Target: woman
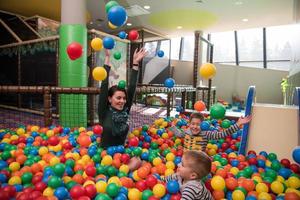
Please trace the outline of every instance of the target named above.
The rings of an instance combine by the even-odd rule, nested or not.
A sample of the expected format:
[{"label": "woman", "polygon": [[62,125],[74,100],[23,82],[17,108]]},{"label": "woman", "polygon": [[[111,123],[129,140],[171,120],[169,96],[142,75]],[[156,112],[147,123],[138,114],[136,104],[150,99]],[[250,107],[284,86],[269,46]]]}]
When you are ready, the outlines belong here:
[{"label": "woman", "polygon": [[136,49],[133,56],[133,65],[130,71],[130,79],[128,88],[127,92],[126,90],[115,85],[108,89],[110,66],[109,57],[110,57],[108,49],[105,53],[106,53],[104,67],[106,70],[108,75],[106,79],[101,83],[101,90],[99,98],[99,104],[98,109],[99,121],[103,128],[103,132],[101,141],[100,146],[106,148],[112,146],[120,145],[124,145],[129,128],[127,123],[137,83],[138,74],[139,66],[139,62],[145,57],[147,53],[144,48],[139,49],[141,50]]}]

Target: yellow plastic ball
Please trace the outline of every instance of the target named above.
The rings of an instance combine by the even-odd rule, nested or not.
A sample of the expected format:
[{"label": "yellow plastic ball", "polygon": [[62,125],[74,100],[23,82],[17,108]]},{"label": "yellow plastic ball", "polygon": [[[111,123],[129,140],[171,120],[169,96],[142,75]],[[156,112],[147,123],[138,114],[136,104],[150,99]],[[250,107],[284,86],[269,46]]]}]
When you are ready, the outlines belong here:
[{"label": "yellow plastic ball", "polygon": [[80,133],[86,131],[86,128],[84,127],[80,127],[78,130]]},{"label": "yellow plastic ball", "polygon": [[108,181],[108,184],[113,183],[114,183],[119,186],[122,186],[122,184],[120,180],[117,176],[115,176],[111,177]]},{"label": "yellow plastic ball", "polygon": [[54,158],[51,158],[49,163],[52,167],[53,166],[57,164],[60,163],[60,159],[57,157],[53,157]]},{"label": "yellow plastic ball", "polygon": [[104,67],[95,67],[93,70],[92,74],[94,79],[97,81],[102,81],[107,77],[107,73]]},{"label": "yellow plastic ball", "polygon": [[46,133],[47,137],[50,137],[54,135],[54,131],[52,130],[48,130]]},{"label": "yellow plastic ball", "polygon": [[285,179],[281,176],[278,175],[276,179],[276,181],[278,181],[282,183],[286,182],[285,181]]},{"label": "yellow plastic ball", "polygon": [[72,153],[72,159],[73,157],[76,161],[80,159],[80,154],[75,152],[76,153]]},{"label": "yellow plastic ball", "polygon": [[232,195],[232,199],[235,200],[244,200],[245,198],[245,197],[244,193],[240,190],[237,190],[233,191]]},{"label": "yellow plastic ball", "polygon": [[163,133],[162,136],[163,139],[168,139],[169,137],[168,133]]},{"label": "yellow plastic ball", "polygon": [[31,132],[37,132],[39,130],[39,126],[32,126],[31,128]]},{"label": "yellow plastic ball", "polygon": [[154,166],[157,166],[162,163],[162,161],[159,157],[155,157],[157,158],[154,158],[152,162]]},{"label": "yellow plastic ball", "polygon": [[173,161],[167,161],[166,164],[166,168],[169,169],[173,169],[174,170],[175,169],[175,165]]},{"label": "yellow plastic ball", "polygon": [[135,129],[135,131],[134,129],[132,133],[136,136],[139,136],[140,134],[139,130]]},{"label": "yellow plastic ball", "polygon": [[126,174],[128,174],[129,170],[129,166],[124,164],[120,166],[119,171],[124,172]]},{"label": "yellow plastic ball", "polygon": [[63,180],[65,184],[73,180],[72,179],[70,176],[65,176],[61,179]]},{"label": "yellow plastic ball", "polygon": [[84,187],[88,185],[95,185],[95,183],[93,181],[89,180],[87,181],[83,184]]},{"label": "yellow plastic ball", "polygon": [[17,134],[20,135],[24,135],[25,134],[25,130],[22,128],[18,128],[17,130]]},{"label": "yellow plastic ball", "polygon": [[272,199],[271,195],[266,192],[261,192],[260,194],[259,192],[258,199],[263,200],[272,200]]},{"label": "yellow plastic ball", "polygon": [[58,152],[62,150],[62,146],[59,144],[57,145],[52,147],[52,148],[54,152]]},{"label": "yellow plastic ball", "polygon": [[13,162],[9,164],[9,169],[13,172],[14,172],[20,169],[20,163],[16,162]]},{"label": "yellow plastic ball", "polygon": [[174,174],[174,170],[172,169],[166,169],[165,172],[165,176],[168,176]]},{"label": "yellow plastic ball", "polygon": [[278,194],[283,193],[284,189],[284,187],[282,183],[278,181],[275,181],[271,183],[271,190],[276,194]]},{"label": "yellow plastic ball", "polygon": [[252,179],[253,180],[254,180],[259,183],[261,183],[263,181],[261,177],[257,176],[253,176]]},{"label": "yellow plastic ball", "polygon": [[54,190],[52,188],[48,187],[43,191],[43,196],[50,197],[52,197],[54,193]]},{"label": "yellow plastic ball", "polygon": [[102,160],[101,163],[103,165],[107,166],[112,164],[113,160],[111,156],[109,155],[105,155]]},{"label": "yellow plastic ball", "polygon": [[11,140],[9,138],[5,138],[3,139],[2,139],[1,143],[6,143],[10,144]]},{"label": "yellow plastic ball", "polygon": [[98,181],[95,186],[98,193],[105,193],[106,191],[107,183],[104,181]]},{"label": "yellow plastic ball", "polygon": [[14,176],[10,178],[8,182],[9,185],[12,185],[21,184],[21,178],[18,176]]},{"label": "yellow plastic ball", "polygon": [[216,150],[212,148],[208,150],[208,155],[211,156],[215,155],[216,154]]},{"label": "yellow plastic ball", "polygon": [[256,186],[256,191],[259,193],[264,192],[268,193],[269,190],[267,185],[263,183],[258,183]]},{"label": "yellow plastic ball", "polygon": [[141,195],[142,195],[140,191],[138,189],[134,188],[130,189],[129,188],[128,195],[128,199],[131,200],[136,200],[141,199]]},{"label": "yellow plastic ball", "polygon": [[12,141],[16,140],[20,137],[17,135],[12,135],[10,138]]},{"label": "yellow plastic ball", "polygon": [[223,177],[216,175],[218,176],[214,176],[211,181],[211,185],[214,190],[216,190],[220,191],[224,189],[225,187],[225,179],[224,181]]},{"label": "yellow plastic ball", "polygon": [[168,153],[166,156],[167,161],[174,161],[175,159],[175,155],[172,153]]},{"label": "yellow plastic ball", "polygon": [[300,186],[300,179],[294,176],[292,176],[288,178],[287,182],[289,187],[291,188],[298,189]]},{"label": "yellow plastic ball", "polygon": [[175,141],[175,144],[180,144],[181,143],[181,139],[177,138]]},{"label": "yellow plastic ball", "polygon": [[92,47],[94,51],[98,51],[102,50],[103,46],[103,42],[102,39],[98,38],[94,38],[91,42],[91,47]]},{"label": "yellow plastic ball", "polygon": [[214,65],[210,63],[206,63],[202,65],[199,70],[199,75],[204,78],[206,79],[210,79],[214,77],[216,73],[216,69],[215,65]]},{"label": "yellow plastic ball", "polygon": [[114,25],[110,22],[108,22],[108,27],[112,29],[116,29],[118,27]]},{"label": "yellow plastic ball", "polygon": [[160,184],[156,184],[153,188],[153,193],[155,197],[160,198],[164,196],[166,192],[166,189],[164,185]]},{"label": "yellow plastic ball", "polygon": [[138,181],[142,179],[138,176],[137,171],[138,170],[135,170],[132,175],[133,179],[136,181]]},{"label": "yellow plastic ball", "polygon": [[239,171],[240,170],[236,167],[233,167],[230,169],[230,173],[234,174],[232,175],[237,175]]}]

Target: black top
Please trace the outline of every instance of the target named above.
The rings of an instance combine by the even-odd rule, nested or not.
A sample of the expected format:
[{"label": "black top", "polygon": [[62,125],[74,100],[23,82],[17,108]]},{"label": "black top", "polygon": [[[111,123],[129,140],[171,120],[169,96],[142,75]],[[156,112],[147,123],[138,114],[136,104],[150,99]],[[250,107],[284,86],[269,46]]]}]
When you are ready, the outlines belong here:
[{"label": "black top", "polygon": [[111,146],[124,145],[129,128],[127,122],[122,122],[128,127],[118,135],[113,135],[113,129],[112,131],[113,122],[112,120],[113,112],[123,112],[124,114],[124,110],[127,114],[129,114],[131,106],[132,106],[133,99],[136,88],[137,83],[138,71],[133,69],[131,69],[130,74],[130,80],[127,92],[127,98],[126,103],[122,111],[118,111],[118,110],[112,108],[108,102],[108,89],[109,77],[110,67],[106,65],[103,66],[106,70],[108,75],[106,79],[102,81],[101,85],[101,89],[99,97],[99,104],[98,109],[99,121],[103,128],[102,138],[101,141],[100,146],[106,148]]}]

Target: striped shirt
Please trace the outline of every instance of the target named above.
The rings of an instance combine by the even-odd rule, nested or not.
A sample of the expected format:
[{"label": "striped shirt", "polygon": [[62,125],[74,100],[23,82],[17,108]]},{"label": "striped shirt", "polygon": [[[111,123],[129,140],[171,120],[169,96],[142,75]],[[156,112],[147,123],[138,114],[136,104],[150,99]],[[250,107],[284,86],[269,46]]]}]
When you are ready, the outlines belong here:
[{"label": "striped shirt", "polygon": [[191,132],[190,129],[185,130],[187,131],[182,131],[175,127],[176,128],[171,129],[177,137],[183,137],[184,139],[184,144],[183,146],[185,151],[188,150],[200,150],[205,151],[206,147],[208,143],[208,140],[218,140],[226,137],[234,133],[239,130],[239,125],[236,124],[232,125],[223,131],[201,131],[196,135]]},{"label": "striped shirt", "polygon": [[180,176],[176,174],[172,174],[172,175],[166,177],[162,177],[162,181],[163,180],[167,182],[171,180],[177,180],[180,186],[181,198],[181,200],[213,200],[213,198],[210,192],[200,180],[191,180],[184,183],[183,182]]}]

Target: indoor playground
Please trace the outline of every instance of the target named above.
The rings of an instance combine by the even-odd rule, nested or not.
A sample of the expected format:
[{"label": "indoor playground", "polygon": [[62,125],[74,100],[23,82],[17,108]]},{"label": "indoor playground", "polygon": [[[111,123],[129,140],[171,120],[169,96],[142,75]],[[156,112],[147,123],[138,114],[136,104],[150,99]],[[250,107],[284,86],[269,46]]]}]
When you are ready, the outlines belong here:
[{"label": "indoor playground", "polygon": [[[300,9],[300,0],[154,0],[150,1],[142,0],[2,0],[0,4],[0,171],[0,200],[177,200],[196,199],[184,196],[184,185],[187,181],[165,181],[165,178],[180,174],[178,169],[183,167],[184,156],[191,149],[186,149],[186,137],[180,138],[174,129],[186,134],[192,127],[191,114],[200,113],[205,117],[196,125],[201,133],[226,133],[234,127],[240,128],[221,139],[209,139],[203,151],[210,159],[211,165],[209,175],[196,180],[213,197],[200,199],[257,200],[300,200]],[[100,86],[114,86],[123,91],[130,88],[130,78],[135,66],[139,67],[133,102],[126,116],[128,133],[124,144],[103,148],[105,129],[101,116],[101,94],[106,94]],[[134,55],[143,47],[148,53],[136,65]],[[134,159],[140,160],[140,165],[132,170],[130,162]],[[238,120],[251,116],[250,121],[241,125]],[[109,59],[110,71],[105,70]],[[110,109],[114,109],[109,95]]]}]

